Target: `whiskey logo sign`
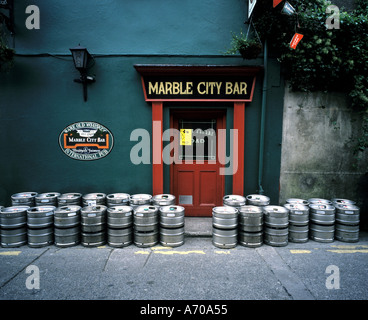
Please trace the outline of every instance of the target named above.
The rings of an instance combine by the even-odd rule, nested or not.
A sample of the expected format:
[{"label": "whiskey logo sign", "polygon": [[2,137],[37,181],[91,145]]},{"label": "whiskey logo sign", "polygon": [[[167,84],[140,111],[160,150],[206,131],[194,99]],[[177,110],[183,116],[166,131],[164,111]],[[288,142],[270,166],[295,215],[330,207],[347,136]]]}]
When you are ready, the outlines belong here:
[{"label": "whiskey logo sign", "polygon": [[77,122],[66,127],[59,135],[59,144],[63,152],[72,159],[88,161],[100,159],[106,156],[111,152],[113,145],[113,135],[107,128],[96,122]]}]

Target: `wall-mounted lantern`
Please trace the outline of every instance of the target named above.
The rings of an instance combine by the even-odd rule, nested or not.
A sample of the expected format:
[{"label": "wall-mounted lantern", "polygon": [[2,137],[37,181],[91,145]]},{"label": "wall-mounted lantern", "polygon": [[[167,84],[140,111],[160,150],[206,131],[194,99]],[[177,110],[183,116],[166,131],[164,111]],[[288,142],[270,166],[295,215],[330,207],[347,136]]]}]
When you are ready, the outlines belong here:
[{"label": "wall-mounted lantern", "polygon": [[87,101],[87,85],[88,83],[95,82],[95,77],[87,75],[87,70],[92,66],[91,63],[93,64],[94,60],[86,48],[79,45],[80,46],[78,46],[74,48],[70,48],[72,55],[75,67],[80,73],[80,77],[81,78],[73,80],[76,82],[84,84],[83,85],[84,101]]}]

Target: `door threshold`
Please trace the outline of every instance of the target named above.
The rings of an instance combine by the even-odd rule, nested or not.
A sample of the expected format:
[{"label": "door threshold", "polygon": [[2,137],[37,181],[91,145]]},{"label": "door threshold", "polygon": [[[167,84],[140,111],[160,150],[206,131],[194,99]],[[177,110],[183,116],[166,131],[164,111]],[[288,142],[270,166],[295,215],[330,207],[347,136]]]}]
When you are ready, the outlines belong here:
[{"label": "door threshold", "polygon": [[184,228],[185,232],[185,236],[194,237],[212,237],[212,217],[185,217],[185,224]]}]

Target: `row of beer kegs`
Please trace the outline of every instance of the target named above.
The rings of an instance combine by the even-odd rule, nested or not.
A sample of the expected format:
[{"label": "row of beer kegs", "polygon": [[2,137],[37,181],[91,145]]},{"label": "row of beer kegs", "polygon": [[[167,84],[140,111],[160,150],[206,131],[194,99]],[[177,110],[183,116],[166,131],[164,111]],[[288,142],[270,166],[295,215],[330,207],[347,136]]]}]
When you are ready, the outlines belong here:
[{"label": "row of beer kegs", "polygon": [[226,195],[223,199],[223,207],[213,207],[213,242],[215,246],[225,248],[233,248],[238,244],[249,247],[257,247],[265,243],[272,246],[286,246],[288,242],[303,243],[311,239],[318,242],[332,242],[336,239],[345,242],[359,242],[359,228],[360,210],[352,200],[335,198],[330,200],[319,198],[303,199],[293,198],[287,199],[285,205],[270,205],[270,198],[264,195],[253,194],[245,197],[238,195]]},{"label": "row of beer kegs", "polygon": [[164,194],[159,195],[116,193],[107,195],[103,193],[90,193],[83,195],[79,193],[71,193],[61,194],[56,192],[39,194],[35,192],[24,192],[11,195],[12,206],[1,208],[0,220],[1,242],[1,247],[15,247],[27,244],[31,247],[41,247],[53,244],[59,247],[70,247],[80,243],[87,247],[94,247],[103,245],[107,243],[113,247],[123,247],[134,243],[139,247],[148,247],[157,244],[160,240],[162,245],[177,246],[184,243],[184,208],[175,204],[175,199],[174,195]]},{"label": "row of beer kegs", "polygon": [[[55,192],[39,194],[35,192],[25,192],[11,195],[12,207],[1,207],[0,222],[1,246],[6,247],[16,247],[27,243],[31,247],[40,247],[54,243],[60,247],[67,247],[81,243],[85,246],[98,246],[107,243],[114,247],[124,247],[134,242],[138,247],[148,247],[159,243],[172,247],[184,244],[184,207],[175,205],[175,196],[168,194],[159,195],[116,193],[107,195],[103,193],[90,193],[83,195],[79,193],[68,193],[62,194]],[[284,206],[270,205],[270,198],[264,195],[251,194],[245,197],[238,195],[224,195],[223,205],[212,208],[212,236],[214,245],[221,248],[232,248],[239,244],[249,247],[258,247],[264,243],[274,246],[284,246],[291,242],[305,242],[309,239],[321,242],[331,242],[335,239],[347,242],[357,242],[359,238],[359,210],[354,201],[343,199],[326,199],[314,198],[306,200],[294,198],[288,199]]]}]

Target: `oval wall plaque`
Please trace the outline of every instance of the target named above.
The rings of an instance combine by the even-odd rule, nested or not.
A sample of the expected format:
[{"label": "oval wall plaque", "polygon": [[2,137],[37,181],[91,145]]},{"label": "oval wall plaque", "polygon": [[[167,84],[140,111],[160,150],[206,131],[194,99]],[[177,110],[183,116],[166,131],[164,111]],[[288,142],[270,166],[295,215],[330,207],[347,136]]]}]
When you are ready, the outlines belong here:
[{"label": "oval wall plaque", "polygon": [[69,157],[73,159],[85,161],[98,160],[108,155],[111,151],[113,147],[113,135],[107,128],[100,124],[95,122],[84,121],[74,123],[65,128],[59,135],[59,145],[63,152]]}]

